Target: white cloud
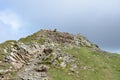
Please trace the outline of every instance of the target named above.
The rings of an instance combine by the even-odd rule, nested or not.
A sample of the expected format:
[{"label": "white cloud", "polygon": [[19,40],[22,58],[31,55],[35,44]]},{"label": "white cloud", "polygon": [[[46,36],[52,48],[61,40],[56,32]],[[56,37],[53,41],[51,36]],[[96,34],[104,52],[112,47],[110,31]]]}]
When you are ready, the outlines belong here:
[{"label": "white cloud", "polygon": [[120,49],[102,49],[104,50],[112,53],[116,53],[120,54]]},{"label": "white cloud", "polygon": [[20,27],[21,23],[20,19],[15,13],[10,10],[3,10],[5,11],[0,11],[0,22],[1,22],[6,25],[7,25],[13,29],[11,30],[18,30]]},{"label": "white cloud", "polygon": [[111,52],[116,53],[120,54],[120,49],[116,49],[118,50],[114,50]]}]

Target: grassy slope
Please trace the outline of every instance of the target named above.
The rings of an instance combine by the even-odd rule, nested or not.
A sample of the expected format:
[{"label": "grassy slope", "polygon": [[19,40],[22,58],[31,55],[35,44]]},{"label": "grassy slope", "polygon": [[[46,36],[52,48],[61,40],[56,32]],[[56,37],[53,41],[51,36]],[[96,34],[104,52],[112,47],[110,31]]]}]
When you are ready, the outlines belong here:
[{"label": "grassy slope", "polygon": [[[55,68],[51,66],[50,71],[49,69],[49,74],[52,78],[52,80],[120,80],[120,55],[116,54],[112,54],[104,52],[102,53],[96,52],[90,49],[91,48],[82,47],[80,48],[75,48],[67,50],[64,50],[68,53],[73,55],[77,60],[78,66],[79,66],[78,69],[79,73],[78,75],[76,74],[67,74],[70,73],[67,69]],[[27,43],[31,41],[33,42],[34,41],[39,43],[44,44],[45,40],[45,38],[44,37],[38,40],[35,39],[37,33],[31,36],[26,37],[28,38],[22,38],[18,41],[24,42],[22,43]],[[6,51],[10,52],[10,49],[9,49],[12,44],[9,43],[12,42],[17,43],[14,41],[7,41],[6,43],[2,44],[0,44],[0,50],[1,48],[0,55],[0,61],[2,60],[5,55],[10,55],[8,54],[3,54],[3,50],[6,46],[8,50]],[[7,69],[10,65],[6,63],[5,64],[1,63],[3,64],[0,64],[0,69],[1,69],[6,67]],[[2,66],[3,65],[5,66]]]},{"label": "grassy slope", "polygon": [[[77,58],[79,67],[78,69],[79,73],[78,75],[69,75],[67,71],[54,68],[53,67],[50,71],[50,75],[51,75],[53,79],[51,80],[120,80],[120,55],[114,54],[104,53],[106,52],[102,53],[99,53],[95,52],[90,49],[83,47],[81,48],[74,48],[70,50],[66,50],[67,53],[68,51],[68,53],[73,55]],[[83,67],[85,68],[82,68]]]},{"label": "grassy slope", "polygon": [[[14,46],[16,43],[16,41],[12,40],[10,40],[5,42],[1,44],[0,45],[0,61],[3,61],[5,59],[3,58],[7,56],[10,55],[11,50],[11,46]],[[8,69],[8,67],[12,66],[8,63],[1,63],[0,65],[0,69],[6,69],[4,68]],[[6,49],[7,53],[4,52],[4,49]]]}]

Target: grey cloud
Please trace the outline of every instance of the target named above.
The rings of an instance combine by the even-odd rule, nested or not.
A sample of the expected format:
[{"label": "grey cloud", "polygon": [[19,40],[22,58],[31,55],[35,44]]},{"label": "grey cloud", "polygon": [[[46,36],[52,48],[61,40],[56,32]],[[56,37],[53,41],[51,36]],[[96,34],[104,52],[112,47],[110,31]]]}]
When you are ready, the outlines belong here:
[{"label": "grey cloud", "polygon": [[119,48],[120,46],[120,35],[119,37],[120,31],[120,8],[120,0],[58,0],[60,1],[54,0],[30,0],[32,1],[28,0],[6,0],[7,1],[6,6],[8,6],[19,14],[23,20],[24,21],[29,24],[24,29],[29,31],[29,34],[31,31],[31,33],[38,30],[42,28],[46,28],[50,29],[57,28],[62,31],[67,31],[71,33],[80,33],[84,35],[93,42],[99,45],[103,48]]}]

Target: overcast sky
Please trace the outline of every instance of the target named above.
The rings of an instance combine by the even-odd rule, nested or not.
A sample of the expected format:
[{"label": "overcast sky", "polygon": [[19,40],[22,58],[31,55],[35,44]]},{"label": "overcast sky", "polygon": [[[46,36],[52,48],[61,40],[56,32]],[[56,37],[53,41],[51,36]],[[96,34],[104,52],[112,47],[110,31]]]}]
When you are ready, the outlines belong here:
[{"label": "overcast sky", "polygon": [[21,37],[23,37],[33,33],[41,29],[52,29],[56,28],[61,31],[65,32],[69,32],[75,34],[80,33],[85,36],[92,42],[99,45],[102,49],[111,51],[116,52],[120,52],[120,5],[120,0],[0,0],[0,43],[11,39],[17,40]]}]

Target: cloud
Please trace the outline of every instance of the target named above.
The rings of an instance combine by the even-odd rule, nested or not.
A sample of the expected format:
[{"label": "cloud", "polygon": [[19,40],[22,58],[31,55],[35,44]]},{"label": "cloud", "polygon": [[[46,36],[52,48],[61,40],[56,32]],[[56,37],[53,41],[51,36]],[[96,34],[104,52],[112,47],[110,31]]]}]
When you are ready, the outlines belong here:
[{"label": "cloud", "polygon": [[14,10],[8,9],[4,9],[6,10],[1,10],[0,13],[0,43],[5,41],[8,40],[18,40],[21,36],[25,35],[23,33],[22,27],[23,29],[23,22],[20,16],[13,11]]},{"label": "cloud", "polygon": [[13,28],[11,29],[14,30],[18,30],[21,26],[21,22],[19,18],[13,11],[9,10],[3,10],[5,11],[0,11],[0,22],[1,22],[9,27]]},{"label": "cloud", "polygon": [[[120,0],[18,0],[1,0],[0,3],[0,9],[8,8],[12,10],[14,10],[12,11],[9,10],[0,11],[0,22],[1,22],[5,25],[2,26],[8,27],[6,28],[10,27],[14,30],[18,30],[20,28],[21,30],[21,24],[20,20],[22,20],[22,24],[24,24],[24,26],[22,26],[23,32],[20,30],[18,33],[20,32],[25,35],[28,35],[28,33],[32,33],[42,28],[51,29],[52,27],[52,29],[56,28],[61,31],[65,31],[73,33],[80,33],[84,35],[93,42],[99,45],[100,47],[105,48],[111,48],[113,49],[120,48],[120,30],[120,11],[119,9],[120,5]],[[15,17],[10,17],[8,16],[12,15],[17,16]],[[15,14],[13,11],[16,11],[19,14]],[[3,18],[3,16],[6,16],[7,16],[7,20],[6,17]],[[1,14],[3,15],[2,17],[2,21],[1,18]],[[2,28],[1,26],[0,29]],[[5,24],[6,22],[6,26]]]},{"label": "cloud", "polygon": [[106,51],[114,53],[116,53],[120,54],[120,49],[106,49]]}]

